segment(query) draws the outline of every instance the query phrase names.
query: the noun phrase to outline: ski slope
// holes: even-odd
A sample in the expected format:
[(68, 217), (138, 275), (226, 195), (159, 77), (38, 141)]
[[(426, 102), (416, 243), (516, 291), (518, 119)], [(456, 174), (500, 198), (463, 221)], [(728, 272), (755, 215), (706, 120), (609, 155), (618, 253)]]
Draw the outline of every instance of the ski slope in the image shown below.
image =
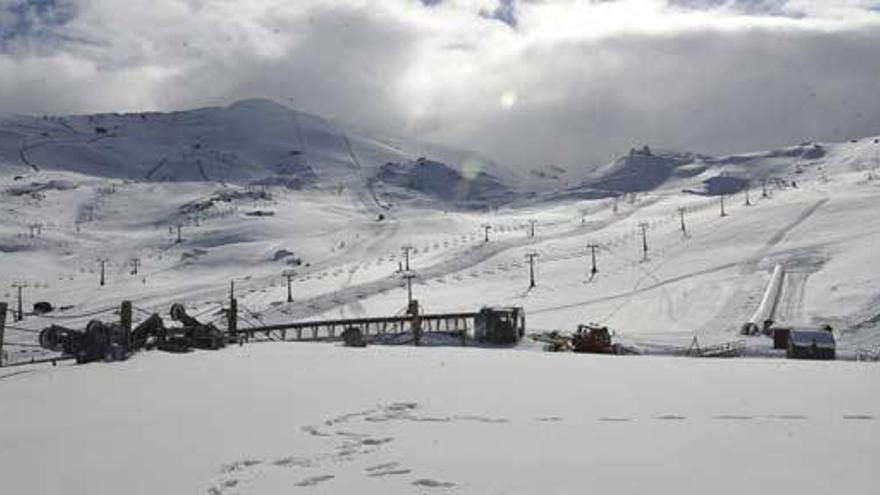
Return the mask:
[[(875, 261), (880, 229), (880, 143), (874, 138), (723, 157), (665, 152), (629, 155), (592, 174), (572, 174), (556, 189), (525, 183), (484, 161), (475, 173), (471, 155), (345, 126), (259, 102), (248, 102), (227, 108), (147, 116), (17, 117), (0, 121), (0, 301), (15, 302), (14, 282), (23, 282), (25, 312), (37, 301), (50, 301), (57, 311), (7, 323), (4, 363), (47, 355), (36, 347), (37, 331), (54, 323), (80, 328), (93, 318), (113, 320), (121, 300), (134, 301), (136, 321), (180, 302), (202, 320), (220, 322), (231, 288), (238, 299), (244, 326), (314, 319), (399, 314), (406, 305), (401, 246), (413, 246), (409, 265), (418, 274), (413, 290), (424, 311), (473, 311), (484, 305), (524, 306), (529, 331), (573, 330), (578, 323), (597, 322), (614, 329), (615, 339), (645, 353), (668, 354), (698, 339), (703, 346), (746, 338), (750, 356), (781, 356), (765, 337), (742, 337), (738, 330), (755, 312), (775, 265), (786, 269), (776, 315), (781, 324), (833, 325), (840, 357), (880, 348), (880, 270)], [(265, 343), (183, 355), (144, 352), (125, 362), (7, 368), (0, 372), (0, 458), (3, 486), (24, 493), (488, 493), (645, 493), (826, 493), (836, 489), (873, 494), (879, 487), (873, 473), (878, 427), (877, 368), (870, 363), (811, 363), (752, 358), (726, 361), (543, 354), (527, 341), (512, 349), (375, 347), (355, 351), (328, 344)], [(489, 172), (516, 193), (499, 203), (473, 201), (465, 194), (448, 199), (418, 185), (438, 164), (450, 166), (449, 180), (469, 181)], [(376, 183), (385, 161), (399, 162), (397, 182)], [(537, 252), (537, 287), (529, 290), (526, 253)], [(591, 278), (588, 244), (599, 243), (597, 274)], [(274, 159), (293, 147), (300, 152), (275, 169)], [(284, 270), (296, 271), (289, 304)], [(100, 260), (105, 260), (105, 286), (99, 286)], [(639, 224), (646, 224), (647, 257)], [(96, 124), (108, 130), (94, 137)]]
[[(4, 276), (2, 299), (13, 301), (12, 281), (27, 282), (26, 305), (42, 299), (67, 309), (50, 319), (30, 318), (29, 328), (38, 329), (59, 318), (77, 326), (89, 318), (65, 318), (116, 306), (130, 298), (142, 312), (166, 312), (172, 302), (183, 302), (201, 313), (219, 316), (232, 283), (253, 324), (329, 317), (397, 314), (405, 305), (401, 245), (412, 245), (411, 265), (418, 275), (414, 293), (427, 311), (472, 311), (483, 305), (522, 305), (534, 330), (570, 329), (580, 322), (594, 321), (611, 326), (621, 338), (635, 345), (682, 346), (696, 336), (709, 342), (730, 340), (754, 312), (772, 267), (780, 262), (788, 274), (779, 311), (785, 323), (811, 324), (829, 323), (837, 329), (842, 350), (853, 352), (878, 345), (877, 323), (880, 277), (871, 263), (879, 182), (870, 179), (880, 148), (871, 138), (857, 143), (825, 144), (819, 161), (793, 160), (785, 176), (774, 154), (755, 154), (758, 158), (772, 155), (772, 179), (765, 198), (759, 186), (751, 190), (747, 206), (744, 191), (725, 197), (725, 217), (720, 216), (720, 197), (681, 192), (688, 185), (677, 178), (652, 191), (625, 194), (621, 198), (528, 200), (487, 211), (433, 208), (415, 200), (384, 210), (354, 182), (341, 189), (296, 189), (201, 182), (159, 182), (110, 179), (67, 171), (37, 172), (23, 176), (7, 167), (0, 181), (6, 217), (0, 225), (0, 267)], [(528, 291), (526, 253), (537, 252), (537, 287)], [(600, 243), (597, 277), (589, 279), (588, 243)], [(287, 304), (283, 270), (295, 269), (294, 302)], [(107, 285), (98, 287), (99, 259), (106, 259)], [(648, 256), (644, 259), (639, 224), (647, 223)], [(133, 258), (140, 259), (140, 273), (131, 275)], [(536, 221), (536, 237), (529, 236), (528, 222)], [(687, 233), (682, 233), (679, 209), (683, 209)], [(706, 176), (694, 176), (691, 184), (705, 183)], [(483, 242), (485, 225), (490, 226), (489, 242)], [(761, 170), (751, 172), (752, 179), (766, 176)], [(45, 190), (23, 194), (36, 184)], [(33, 335), (21, 335), (23, 343), (33, 342)], [(181, 224), (182, 240), (177, 242), (177, 224)]]

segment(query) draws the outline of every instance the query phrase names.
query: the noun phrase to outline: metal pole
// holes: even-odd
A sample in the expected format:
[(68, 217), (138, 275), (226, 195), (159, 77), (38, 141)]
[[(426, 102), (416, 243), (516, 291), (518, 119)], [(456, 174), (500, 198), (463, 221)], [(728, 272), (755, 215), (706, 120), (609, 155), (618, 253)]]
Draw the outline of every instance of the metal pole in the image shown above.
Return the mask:
[(238, 340), (240, 344), (244, 341), (239, 337), (237, 327), (237, 300), (233, 296), (230, 300), (230, 306), (228, 316), (228, 328), (227, 328), (229, 335)]
[(123, 301), (120, 310), (120, 323), (122, 330), (122, 343), (124, 353), (128, 354), (130, 347), (130, 337), (132, 329), (132, 301)]
[(532, 219), (530, 221), (529, 219), (530, 227), (530, 237), (533, 238), (535, 237), (535, 228), (536, 220)]
[(104, 286), (105, 284), (105, 260), (101, 259), (102, 260), (99, 260), (101, 268), (100, 269), (100, 286)]
[(3, 364), (3, 346), (8, 305), (3, 301), (0, 305), (0, 366), (4, 365)]
[(725, 217), (726, 215), (724, 204), (724, 195), (721, 195), (720, 198), (720, 215), (721, 217)]
[(530, 288), (534, 288), (536, 286), (535, 282), (534, 273), (534, 257), (530, 255)]
[(596, 253), (599, 246), (598, 244), (591, 244), (587, 246), (591, 251), (591, 258), (592, 262), (591, 271), (591, 278), (595, 276), (598, 271), (597, 268), (597, 260)]
[(536, 287), (534, 265), (535, 259), (539, 253), (531, 252), (526, 255), (529, 262), (529, 276), (530, 278), (529, 289)]
[(649, 224), (645, 222), (640, 222), (639, 227), (641, 231), (643, 243), (643, 261), (647, 261), (648, 257), (648, 249), (647, 238), (646, 234)]
[(17, 313), (15, 317), (15, 321), (19, 321), (23, 320), (23, 313), (22, 292), (26, 284), (22, 282), (13, 283), (13, 287), (17, 288)]
[(401, 248), (404, 253), (405, 261), (405, 270), (409, 271), (410, 269), (410, 252), (415, 248), (411, 245), (405, 245)]
[(491, 225), (483, 225), (482, 227), (484, 230), (484, 242), (488, 243), (489, 241), (489, 230), (491, 229)]
[(687, 231), (685, 221), (685, 213), (686, 209), (683, 207), (679, 207), (678, 209), (680, 217), (680, 227), (683, 235), (687, 235)]
[(295, 275), (296, 277), (296, 272), (292, 270), (284, 270), (282, 274), (286, 279), (287, 283), (287, 302), (289, 303), (293, 302), (292, 293), (292, 280)]
[(751, 206), (751, 204), (749, 190), (747, 187), (745, 190), (745, 205), (747, 206)]

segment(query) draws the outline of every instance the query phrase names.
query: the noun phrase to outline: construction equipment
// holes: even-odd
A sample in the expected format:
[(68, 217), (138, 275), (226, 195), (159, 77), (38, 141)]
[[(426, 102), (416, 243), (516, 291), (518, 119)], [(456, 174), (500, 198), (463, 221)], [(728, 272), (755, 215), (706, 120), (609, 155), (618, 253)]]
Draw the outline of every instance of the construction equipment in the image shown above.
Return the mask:
[(130, 350), (121, 326), (117, 324), (106, 324), (98, 320), (91, 320), (84, 331), (79, 331), (56, 325), (45, 328), (40, 334), (40, 347), (72, 356), (81, 364), (100, 360), (111, 361), (124, 360), (129, 356)]
[(147, 349), (151, 349), (156, 347), (161, 336), (165, 335), (165, 329), (163, 319), (157, 314), (153, 314), (132, 330), (129, 342), (132, 350)]
[(188, 314), (182, 304), (176, 303), (171, 306), (170, 313), (171, 319), (185, 326), (178, 328), (166, 328), (159, 344), (160, 349), (176, 352), (184, 352), (190, 348), (214, 350), (224, 347), (226, 342), (223, 332), (211, 323), (204, 324)]
[(504, 345), (515, 344), (525, 335), (525, 314), (522, 307), (484, 307), (474, 316), (474, 336), (477, 341), (485, 343)]
[(616, 346), (612, 342), (611, 334), (606, 326), (600, 326), (592, 324), (585, 325), (581, 324), (577, 328), (576, 332), (572, 337), (573, 352), (580, 353), (618, 354)]
[(91, 320), (83, 331), (52, 324), (40, 333), (40, 344), (43, 348), (74, 357), (79, 364), (102, 360), (107, 361), (125, 360), (136, 350), (155, 348), (170, 352), (189, 352), (192, 348), (209, 349), (219, 349), (225, 345), (225, 335), (212, 324), (203, 324), (187, 314), (184, 307), (179, 304), (173, 304), (170, 312), (173, 320), (182, 323), (184, 327), (166, 328), (162, 319), (158, 314), (153, 314), (128, 333), (122, 323), (105, 323), (99, 320)]
[(589, 324), (579, 324), (576, 330), (571, 336), (555, 331), (532, 335), (532, 339), (545, 344), (545, 350), (553, 352), (568, 352), (602, 354), (637, 354), (636, 350), (613, 342), (612, 333), (607, 326), (602, 326), (593, 323)]

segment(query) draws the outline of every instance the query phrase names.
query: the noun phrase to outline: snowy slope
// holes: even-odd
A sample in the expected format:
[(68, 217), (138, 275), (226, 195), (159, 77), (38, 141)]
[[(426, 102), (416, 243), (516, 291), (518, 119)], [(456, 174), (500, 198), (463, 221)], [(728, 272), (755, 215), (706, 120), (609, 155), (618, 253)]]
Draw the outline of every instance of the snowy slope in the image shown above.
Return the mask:
[[(242, 304), (267, 323), (315, 317), (396, 314), (405, 306), (405, 292), (396, 271), (402, 266), (401, 245), (413, 244), (412, 265), (419, 273), (415, 293), (427, 310), (472, 310), (483, 304), (524, 305), (532, 329), (570, 329), (579, 322), (598, 321), (611, 325), (623, 339), (646, 348), (687, 345), (695, 334), (707, 342), (737, 339), (739, 326), (753, 314), (774, 264), (781, 263), (790, 271), (780, 307), (782, 322), (835, 325), (842, 349), (849, 352), (880, 345), (877, 302), (880, 298), (880, 276), (873, 263), (873, 248), (878, 234), (876, 225), (878, 182), (870, 179), (880, 147), (869, 139), (857, 143), (825, 144), (826, 156), (797, 171), (798, 160), (783, 166), (777, 157), (768, 158), (780, 182), (768, 184), (768, 197), (761, 197), (760, 186), (750, 191), (751, 206), (744, 206), (744, 194), (726, 197), (726, 217), (719, 217), (719, 198), (684, 193), (675, 186), (618, 199), (556, 201), (483, 213), (397, 206), (384, 221), (377, 221), (375, 205), (356, 191), (294, 190), (270, 186), (268, 193), (201, 182), (160, 183), (117, 181), (62, 172), (43, 172), (18, 180), (7, 174), (0, 183), (6, 216), (0, 227), (0, 269), (3, 275), (3, 299), (13, 301), (12, 281), (27, 281), (26, 304), (45, 299), (79, 314), (116, 305), (129, 297), (144, 310), (165, 312), (172, 302), (181, 301), (217, 316), (234, 279)], [(525, 255), (528, 250), (538, 251), (538, 288), (528, 291)], [(287, 304), (281, 271), (293, 267), (300, 273), (294, 284), (295, 302)], [(598, 278), (588, 280), (589, 261), (585, 245), (600, 242)], [(638, 223), (648, 222), (649, 257), (643, 263)], [(98, 258), (108, 259), (108, 286), (98, 287)], [(31, 182), (48, 188), (32, 195), (18, 190)], [(678, 208), (685, 208), (688, 236), (681, 235)], [(133, 257), (141, 260), (141, 273), (130, 274)], [(33, 318), (29, 328), (39, 328), (53, 320)], [(536, 237), (528, 237), (528, 220), (536, 220)], [(29, 225), (42, 224), (41, 233), (30, 238)], [(490, 243), (483, 242), (482, 225), (490, 225)], [(182, 242), (176, 243), (176, 224), (182, 223)], [(760, 171), (762, 164), (757, 158), (749, 166)], [(32, 335), (11, 336), (33, 343)], [(750, 342), (766, 349), (764, 339)]]
[(471, 170), (494, 177), (500, 182), (516, 182), (515, 175), (472, 153), (365, 130), (294, 110), (269, 100), (244, 100), (224, 108), (216, 107), (169, 113), (107, 114), (74, 116), (12, 117), (0, 119), (0, 164), (35, 171), (69, 171), (94, 176), (155, 182), (178, 181), (230, 182), (240, 184), (275, 184), (298, 188), (312, 186), (329, 188), (350, 187), (362, 189), (383, 165), (410, 162), (428, 157), (454, 171), (467, 173)]
[[(61, 310), (7, 324), (6, 363), (46, 354), (35, 347), (37, 331), (53, 323), (79, 328), (92, 318), (114, 320), (121, 300), (134, 301), (137, 321), (182, 301), (200, 320), (221, 322), (232, 281), (244, 325), (333, 317), (397, 315), (406, 304), (400, 246), (412, 245), (411, 266), (419, 274), (413, 290), (425, 311), (473, 311), (486, 304), (524, 306), (529, 331), (572, 329), (593, 320), (614, 328), (615, 339), (648, 353), (673, 354), (697, 338), (702, 345), (747, 338), (749, 355), (779, 357), (765, 337), (741, 337), (738, 329), (755, 311), (775, 265), (786, 269), (776, 318), (784, 323), (833, 325), (842, 358), (880, 347), (880, 270), (875, 261), (880, 235), (880, 142), (874, 138), (717, 158), (684, 153), (631, 154), (586, 177), (550, 178), (531, 196), (501, 170), (467, 155), (329, 122), (264, 102), (248, 102), (230, 107), (172, 114), (4, 120), (0, 125), (0, 301), (15, 302), (12, 282), (25, 282), (24, 304), (47, 300)], [(141, 353), (128, 362), (12, 368), (0, 372), (0, 468), (4, 485), (20, 493), (396, 493), (583, 493), (766, 493), (876, 492), (877, 378), (874, 363), (801, 363), (764, 359), (713, 361), (658, 357), (607, 357), (542, 354), (533, 342), (515, 349), (409, 348), (378, 346), (356, 351), (329, 344), (266, 343), (184, 355)], [(537, 288), (528, 290), (527, 252), (537, 252)], [(599, 243), (597, 277), (590, 278), (589, 243)], [(288, 304), (283, 270), (294, 269), (293, 302)], [(641, 223), (647, 224), (648, 254), (643, 261)], [(106, 286), (99, 286), (99, 259), (106, 260)]]

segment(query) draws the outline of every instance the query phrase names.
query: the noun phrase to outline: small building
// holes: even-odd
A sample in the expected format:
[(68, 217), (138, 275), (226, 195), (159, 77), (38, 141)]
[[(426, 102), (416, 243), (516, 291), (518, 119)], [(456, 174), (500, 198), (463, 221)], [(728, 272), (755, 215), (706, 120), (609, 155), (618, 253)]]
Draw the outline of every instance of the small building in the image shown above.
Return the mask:
[(789, 327), (772, 327), (772, 335), (774, 344), (773, 349), (787, 349), (789, 341), (790, 334), (792, 329)]
[(525, 335), (525, 315), (522, 307), (483, 307), (476, 315), (474, 323), (474, 336), (477, 341), (494, 344), (515, 344)]
[(789, 331), (786, 357), (790, 359), (804, 359), (831, 360), (835, 359), (836, 351), (836, 343), (832, 331), (825, 329), (800, 329), (794, 328)]

